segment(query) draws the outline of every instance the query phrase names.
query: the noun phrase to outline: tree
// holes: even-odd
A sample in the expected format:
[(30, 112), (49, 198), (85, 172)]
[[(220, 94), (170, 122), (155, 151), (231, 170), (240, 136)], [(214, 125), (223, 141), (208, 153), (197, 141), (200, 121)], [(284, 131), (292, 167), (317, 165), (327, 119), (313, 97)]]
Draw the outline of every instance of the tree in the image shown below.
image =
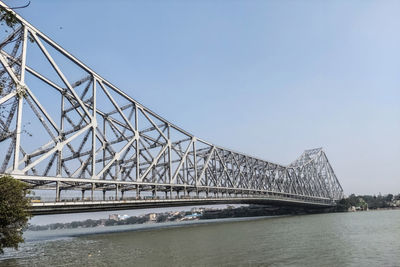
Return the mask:
[[(5, 22), (9, 27), (13, 27), (18, 23), (18, 19), (16, 17), (15, 13), (11, 12), (11, 11), (4, 8), (5, 7), (0, 7), (0, 23), (1, 23)], [(10, 9), (12, 10), (24, 8), (28, 7), (30, 4), (30, 0), (26, 5), (17, 7), (11, 7)]]
[(26, 184), (7, 175), (0, 177), (0, 254), (4, 253), (3, 249), (8, 247), (18, 249), (19, 243), (23, 242), (22, 231), (27, 225), (28, 220), (31, 216), (30, 211), (29, 213), (30, 202), (26, 195), (26, 191), (27, 187)]
[(156, 221), (157, 223), (166, 222), (168, 219), (168, 215), (164, 214), (160, 214), (159, 216), (158, 214)]
[(394, 198), (393, 194), (388, 194), (385, 198), (385, 199), (387, 202), (391, 202)]

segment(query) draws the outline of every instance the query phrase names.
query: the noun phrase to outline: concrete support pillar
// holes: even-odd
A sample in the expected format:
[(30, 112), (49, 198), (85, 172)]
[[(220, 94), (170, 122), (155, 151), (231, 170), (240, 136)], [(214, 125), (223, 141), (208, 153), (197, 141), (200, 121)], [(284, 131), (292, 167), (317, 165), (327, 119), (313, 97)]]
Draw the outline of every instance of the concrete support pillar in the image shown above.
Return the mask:
[(165, 199), (169, 198), (168, 197), (168, 191), (165, 191)]
[(118, 200), (118, 194), (119, 188), (119, 184), (116, 184), (115, 198), (115, 200)]
[(103, 190), (103, 201), (107, 200), (106, 199), (106, 190)]
[(152, 197), (155, 198), (156, 196), (157, 188), (158, 187), (154, 186), (152, 192)]
[(84, 200), (85, 196), (85, 190), (82, 190), (82, 202)]
[(124, 200), (124, 197), (125, 191), (121, 190), (121, 199)]

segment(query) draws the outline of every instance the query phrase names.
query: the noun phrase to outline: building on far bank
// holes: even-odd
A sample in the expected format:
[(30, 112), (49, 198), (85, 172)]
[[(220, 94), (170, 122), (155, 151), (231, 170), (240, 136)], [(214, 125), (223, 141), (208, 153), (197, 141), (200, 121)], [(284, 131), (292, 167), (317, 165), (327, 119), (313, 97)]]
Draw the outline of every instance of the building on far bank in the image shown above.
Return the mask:
[(201, 218), (201, 214), (197, 213), (192, 213), (194, 214), (189, 214), (183, 217), (185, 218), (182, 218), (182, 221), (189, 220), (195, 220), (199, 219), (200, 216)]
[(117, 214), (110, 214), (109, 216), (109, 220), (113, 220), (118, 221), (119, 219), (119, 215)]
[(125, 215), (118, 215), (119, 220), (125, 220), (129, 218), (131, 216)]
[(157, 217), (157, 214), (156, 213), (153, 213), (149, 214), (149, 220), (152, 221), (156, 221)]

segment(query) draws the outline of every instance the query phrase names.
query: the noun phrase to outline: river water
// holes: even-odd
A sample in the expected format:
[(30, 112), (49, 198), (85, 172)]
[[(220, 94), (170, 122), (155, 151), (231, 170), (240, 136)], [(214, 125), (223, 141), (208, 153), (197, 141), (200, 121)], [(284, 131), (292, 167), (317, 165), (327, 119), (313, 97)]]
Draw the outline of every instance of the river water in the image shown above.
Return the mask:
[[(58, 230), (26, 233), (26, 242), (19, 251), (6, 251), (5, 255), (0, 256), (0, 266), (368, 266), (400, 266), (400, 210), (339, 213), (266, 218), (232, 219), (203, 221), (199, 224), (161, 225), (154, 225), (129, 226), (101, 227), (94, 229)], [(117, 231), (109, 233), (101, 233), (101, 231)]]

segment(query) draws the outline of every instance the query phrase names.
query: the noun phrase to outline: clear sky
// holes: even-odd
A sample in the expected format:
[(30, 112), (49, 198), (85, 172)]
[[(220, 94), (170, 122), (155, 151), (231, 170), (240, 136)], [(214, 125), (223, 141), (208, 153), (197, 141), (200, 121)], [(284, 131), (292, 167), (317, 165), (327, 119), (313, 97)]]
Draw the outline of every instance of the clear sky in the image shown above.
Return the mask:
[[(286, 165), (300, 155), (304, 149), (323, 147), (346, 193), (384, 194), (400, 192), (400, 1), (290, 1), (182, 1), (90, 1), (32, 0), (29, 8), (17, 10), (30, 22), (100, 74), (139, 101), (165, 118), (199, 137), (216, 144)], [(10, 5), (20, 5), (28, 1), (4, 1)]]

